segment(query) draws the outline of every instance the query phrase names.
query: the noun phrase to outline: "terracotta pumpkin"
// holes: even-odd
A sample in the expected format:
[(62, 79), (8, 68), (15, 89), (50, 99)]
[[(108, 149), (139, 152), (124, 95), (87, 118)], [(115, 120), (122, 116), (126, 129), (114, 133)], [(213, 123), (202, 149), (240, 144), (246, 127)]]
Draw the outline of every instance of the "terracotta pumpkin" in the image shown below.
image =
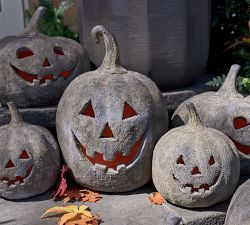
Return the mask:
[(187, 125), (172, 129), (161, 138), (154, 149), (153, 160), (153, 181), (157, 190), (169, 201), (175, 204), (189, 208), (206, 207), (213, 205), (226, 199), (232, 194), (236, 187), (238, 182), (240, 171), (240, 163), (236, 148), (232, 141), (225, 135), (221, 132), (214, 129), (203, 126), (193, 104), (191, 103), (187, 105), (187, 110), (189, 114), (189, 120)]
[(58, 138), (64, 157), (74, 176), (77, 182), (85, 186), (96, 190), (110, 192), (117, 192), (128, 191), (140, 187), (150, 180), (151, 176), (151, 165), (153, 146), (160, 137), (168, 129), (168, 114), (163, 104), (163, 99), (161, 93), (155, 84), (147, 77), (139, 73), (127, 70), (120, 65), (117, 45), (113, 36), (104, 27), (99, 25), (93, 28), (92, 33), (93, 38), (98, 42), (102, 36), (106, 47), (106, 53), (102, 65), (95, 71), (88, 72), (76, 78), (66, 89), (59, 103), (57, 111), (57, 130)]
[(70, 39), (62, 37), (48, 37), (41, 33), (39, 27), (39, 20), (45, 10), (43, 7), (39, 7), (31, 19), (28, 25), (21, 35), (7, 37), (0, 40), (0, 75), (1, 79), (0, 88), (0, 102), (5, 105), (9, 101), (14, 101), (16, 105), (20, 107), (49, 105), (56, 104), (61, 96), (64, 90), (69, 83), (74, 78), (81, 73), (89, 70), (89, 62), (87, 54), (80, 44)]
[(8, 103), (12, 118), (9, 124), (0, 127), (0, 144), (1, 142), (0, 151), (0, 197), (8, 199), (19, 199), (26, 198), (43, 193), (53, 186), (56, 181), (59, 172), (60, 164), (60, 156), (57, 144), (50, 132), (42, 127), (29, 124), (24, 122), (18, 112), (13, 103)]
[(249, 179), (240, 186), (234, 194), (231, 200), (230, 204), (228, 208), (226, 217), (225, 221), (225, 225), (249, 225), (250, 223), (250, 206), (249, 208), (250, 202), (250, 179)]
[(241, 159), (241, 174), (250, 174), (250, 128), (249, 124), (250, 118), (250, 97), (245, 97), (238, 93), (235, 86), (235, 82), (237, 74), (240, 69), (240, 65), (232, 65), (230, 70), (223, 85), (217, 92), (207, 92), (193, 97), (187, 100), (180, 105), (177, 109), (173, 115), (171, 124), (172, 128), (186, 123), (188, 118), (188, 113), (185, 106), (187, 102), (192, 102), (195, 106), (204, 124), (205, 125), (219, 130), (228, 135), (234, 142), (239, 152), (239, 155)]

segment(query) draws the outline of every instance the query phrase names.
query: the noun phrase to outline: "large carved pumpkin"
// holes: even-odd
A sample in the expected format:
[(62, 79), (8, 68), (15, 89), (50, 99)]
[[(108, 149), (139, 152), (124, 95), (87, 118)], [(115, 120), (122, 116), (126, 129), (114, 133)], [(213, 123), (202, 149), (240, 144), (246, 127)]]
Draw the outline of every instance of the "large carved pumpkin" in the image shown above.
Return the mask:
[(18, 112), (13, 103), (8, 103), (12, 118), (9, 124), (0, 127), (0, 144), (1, 142), (0, 151), (0, 197), (11, 199), (20, 199), (29, 197), (40, 194), (48, 190), (56, 181), (59, 172), (60, 164), (60, 156), (57, 144), (50, 132), (42, 127), (29, 124), (24, 122)]
[(117, 46), (113, 36), (104, 27), (99, 25), (93, 28), (92, 33), (93, 38), (98, 41), (103, 37), (106, 47), (106, 53), (102, 65), (95, 71), (85, 73), (78, 77), (68, 86), (59, 103), (57, 111), (57, 127), (58, 139), (65, 159), (77, 182), (87, 187), (100, 191), (115, 192), (128, 191), (141, 186), (150, 180), (151, 176), (151, 165), (153, 146), (160, 137), (168, 128), (168, 113), (164, 108), (162, 95), (157, 87), (150, 79), (143, 75), (132, 71), (128, 71), (119, 64), (119, 59)]
[(83, 49), (81, 45), (74, 41), (63, 37), (48, 37), (41, 33), (39, 29), (39, 19), (45, 10), (43, 7), (39, 7), (31, 19), (27, 27), (21, 35), (6, 37), (0, 41), (0, 75), (1, 79), (0, 86), (0, 103), (5, 104), (9, 101), (14, 101), (17, 106), (22, 107), (48, 105), (56, 104), (61, 96), (64, 90), (69, 83), (74, 78), (81, 73), (89, 70), (89, 62), (87, 54)]
[(239, 152), (239, 155), (241, 159), (241, 174), (250, 174), (250, 128), (249, 124), (250, 118), (250, 97), (245, 97), (238, 93), (235, 86), (235, 82), (237, 74), (240, 68), (240, 65), (232, 65), (224, 83), (220, 89), (216, 92), (207, 92), (193, 97), (187, 100), (180, 105), (175, 112), (172, 118), (171, 126), (175, 127), (186, 123), (188, 119), (188, 113), (185, 106), (187, 102), (192, 102), (195, 106), (204, 124), (205, 125), (219, 130), (228, 135), (234, 142)]
[(226, 217), (225, 221), (225, 225), (249, 225), (250, 223), (250, 206), (249, 208), (250, 202), (250, 179), (249, 179), (239, 187), (232, 197), (230, 204), (228, 208)]
[(214, 129), (203, 126), (193, 104), (191, 103), (187, 105), (187, 110), (189, 114), (189, 120), (187, 125), (172, 129), (161, 138), (154, 149), (153, 160), (153, 181), (157, 190), (169, 201), (175, 204), (189, 208), (206, 207), (213, 205), (226, 199), (233, 193), (237, 185), (240, 173), (240, 162), (235, 145), (228, 137), (221, 132)]

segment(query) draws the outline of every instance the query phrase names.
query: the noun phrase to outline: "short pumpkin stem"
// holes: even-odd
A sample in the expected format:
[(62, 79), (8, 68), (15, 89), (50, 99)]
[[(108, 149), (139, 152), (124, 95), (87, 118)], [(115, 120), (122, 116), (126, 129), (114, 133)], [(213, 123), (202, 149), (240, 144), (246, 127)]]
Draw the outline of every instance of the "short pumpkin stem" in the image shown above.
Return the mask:
[(120, 65), (119, 50), (115, 39), (105, 27), (101, 25), (96, 25), (92, 30), (91, 34), (93, 39), (98, 43), (100, 42), (100, 38), (103, 37), (104, 42), (106, 50), (105, 55), (103, 61), (101, 65), (98, 69), (98, 71), (103, 73), (107, 72), (112, 73), (126, 73), (126, 69), (124, 68)]
[(187, 111), (188, 109), (189, 119), (187, 125), (187, 126), (191, 126), (193, 128), (203, 127), (201, 120), (193, 103), (187, 103), (186, 105)]
[(20, 114), (17, 109), (14, 103), (12, 102), (8, 102), (7, 104), (10, 111), (11, 116), (11, 120), (9, 124), (12, 126), (14, 126), (19, 125), (24, 123), (24, 122), (21, 115)]
[(40, 30), (40, 19), (43, 15), (45, 13), (46, 9), (46, 8), (41, 6), (37, 8), (37, 9), (31, 18), (26, 28), (24, 29), (23, 34), (27, 34), (31, 35), (34, 34), (41, 33)]
[(236, 78), (241, 67), (237, 64), (233, 64), (235, 65), (232, 65), (223, 84), (220, 89), (219, 89), (217, 93), (226, 96), (234, 96), (238, 95), (238, 92), (236, 88)]

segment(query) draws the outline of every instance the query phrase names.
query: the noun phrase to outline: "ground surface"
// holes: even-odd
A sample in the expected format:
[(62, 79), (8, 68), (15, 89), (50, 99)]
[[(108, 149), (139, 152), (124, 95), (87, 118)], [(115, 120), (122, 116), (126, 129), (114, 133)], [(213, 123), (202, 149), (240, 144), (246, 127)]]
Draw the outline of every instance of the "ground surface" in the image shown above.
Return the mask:
[[(208, 225), (206, 224), (222, 225), (223, 223), (228, 202), (220, 204), (215, 207), (211, 207), (203, 210), (191, 210), (183, 209), (173, 206), (168, 203), (162, 206), (155, 205), (148, 201), (148, 194), (155, 190), (152, 183), (150, 183), (144, 187), (135, 191), (121, 194), (102, 194), (103, 199), (95, 203), (88, 203), (94, 214), (98, 213), (101, 217), (103, 221), (102, 225), (170, 225), (169, 218), (178, 215), (182, 217), (186, 224), (199, 225), (197, 224)], [(0, 224), (13, 225), (57, 225), (57, 218), (44, 219), (40, 219), (40, 216), (50, 207), (63, 205), (63, 201), (55, 202), (51, 200), (52, 190), (42, 195), (22, 201), (7, 201), (0, 198)], [(83, 203), (74, 203), (80, 205)]]

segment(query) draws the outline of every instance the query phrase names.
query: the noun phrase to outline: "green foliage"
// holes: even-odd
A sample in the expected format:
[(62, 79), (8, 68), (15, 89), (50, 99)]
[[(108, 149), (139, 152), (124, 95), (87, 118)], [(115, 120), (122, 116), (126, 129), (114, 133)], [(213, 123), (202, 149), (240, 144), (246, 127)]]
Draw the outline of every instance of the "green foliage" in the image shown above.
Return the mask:
[[(69, 1), (62, 1), (58, 8), (54, 7), (50, 0), (39, 0), (39, 6), (43, 6), (47, 8), (47, 9), (44, 15), (41, 19), (40, 23), (41, 31), (45, 34), (49, 36), (61, 36), (65, 37), (70, 38), (79, 42), (79, 35), (76, 33), (70, 30), (63, 22), (64, 17), (64, 13), (74, 1), (73, 0)], [(26, 13), (28, 18), (32, 18), (29, 12)]]
[[(249, 83), (250, 75), (250, 35), (248, 26), (248, 22), (250, 18), (250, 0), (212, 0), (212, 17), (211, 40), (210, 54), (208, 66), (208, 71), (214, 74), (226, 74), (229, 69), (230, 65), (237, 63), (241, 65), (241, 68), (239, 76), (237, 80), (237, 85), (240, 92), (250, 93), (250, 87)], [(211, 81), (206, 84), (213, 87), (218, 87), (221, 85), (221, 81), (218, 77)], [(225, 75), (223, 76), (218, 76), (222, 79)]]

